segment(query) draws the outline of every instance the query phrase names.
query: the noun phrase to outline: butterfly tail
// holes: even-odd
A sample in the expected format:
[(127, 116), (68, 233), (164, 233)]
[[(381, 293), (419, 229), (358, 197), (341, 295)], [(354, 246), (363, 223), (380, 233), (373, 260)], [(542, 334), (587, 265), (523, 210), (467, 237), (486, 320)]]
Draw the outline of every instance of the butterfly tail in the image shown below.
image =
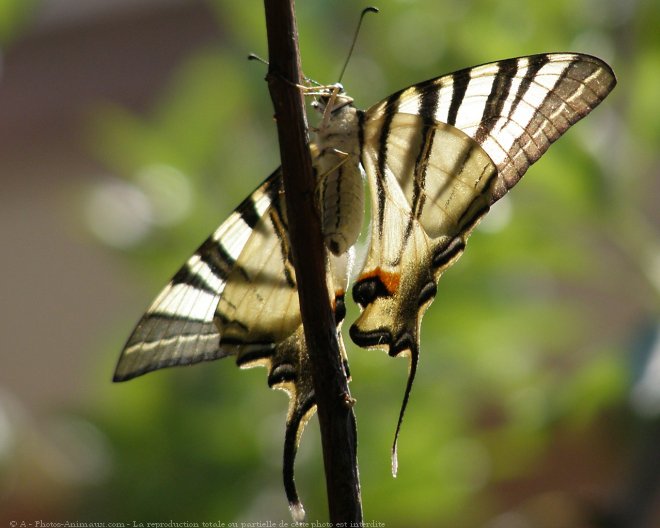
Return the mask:
[(298, 447), (303, 430), (306, 424), (313, 415), (316, 410), (316, 404), (311, 398), (303, 405), (296, 405), (288, 417), (286, 427), (283, 460), (283, 477), (285, 490), (289, 504), (291, 514), (294, 521), (298, 523), (304, 522), (306, 514), (302, 503), (299, 497), (295, 483), (294, 465)]
[(419, 346), (417, 342), (409, 347), (409, 362), (410, 360), (407, 382), (403, 399), (399, 415), (392, 447), (391, 457), (392, 467), (392, 473), (393, 477), (397, 477), (398, 467), (398, 459), (397, 450), (398, 438), (404, 415), (409, 399), (412, 387), (415, 378), (419, 357)]

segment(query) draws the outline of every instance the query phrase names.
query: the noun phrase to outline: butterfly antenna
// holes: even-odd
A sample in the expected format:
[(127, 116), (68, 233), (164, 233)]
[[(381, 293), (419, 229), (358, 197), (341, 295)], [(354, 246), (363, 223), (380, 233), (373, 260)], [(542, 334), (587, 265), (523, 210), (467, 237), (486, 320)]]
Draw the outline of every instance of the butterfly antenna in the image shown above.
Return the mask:
[[(258, 55), (254, 53), (249, 53), (247, 59), (253, 61), (257, 61), (267, 66), (269, 66), (269, 62)], [(321, 86), (321, 84), (316, 81), (305, 76), (302, 77), (304, 81), (317, 86)]]
[(261, 57), (254, 53), (249, 53), (248, 57), (246, 58), (249, 60), (255, 60), (267, 66), (269, 65), (269, 62)]
[(367, 7), (361, 12), (357, 27), (355, 31), (349, 51), (347, 57), (340, 74), (338, 82), (340, 83), (342, 79), (346, 69), (349, 61), (352, 55), (356, 42), (360, 29), (364, 16), (369, 12), (377, 13), (379, 12), (378, 8), (371, 6)]

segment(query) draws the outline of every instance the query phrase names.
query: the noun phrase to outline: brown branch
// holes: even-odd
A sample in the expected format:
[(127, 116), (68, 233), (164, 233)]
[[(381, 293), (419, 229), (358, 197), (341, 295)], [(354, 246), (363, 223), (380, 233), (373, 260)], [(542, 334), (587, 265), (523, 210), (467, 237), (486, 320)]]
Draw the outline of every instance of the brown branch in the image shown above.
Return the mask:
[(319, 219), (314, 204), (314, 180), (311, 160), (303, 95), (296, 85), (301, 83), (301, 68), (293, 0), (264, 0), (268, 38), (269, 58), (268, 84), (274, 106), (278, 132), (290, 236), (305, 335), (311, 363), (321, 434), (330, 520), (334, 523), (361, 523), (362, 515), (357, 463), (357, 438), (355, 418), (352, 409), (346, 405), (345, 395), (349, 394), (337, 343), (334, 318), (329, 302), (330, 297), (325, 280), (325, 252)]

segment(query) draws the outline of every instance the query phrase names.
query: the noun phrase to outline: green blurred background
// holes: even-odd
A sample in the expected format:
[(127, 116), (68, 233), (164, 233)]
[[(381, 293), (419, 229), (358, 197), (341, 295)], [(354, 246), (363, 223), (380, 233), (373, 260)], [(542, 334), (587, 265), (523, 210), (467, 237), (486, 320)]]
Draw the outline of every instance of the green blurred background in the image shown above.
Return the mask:
[[(280, 475), (287, 396), (267, 389), (264, 369), (240, 371), (229, 360), (163, 371), (118, 386), (109, 382), (123, 342), (148, 303), (191, 252), (278, 163), (276, 136), (263, 65), (246, 61), (249, 51), (266, 56), (263, 4), (257, 1), (129, 0), (0, 0), (0, 230), (1, 234), (0, 527), (12, 521), (290, 521)], [(660, 3), (655, 1), (595, 0), (532, 2), (472, 0), (382, 0), (380, 14), (367, 19), (343, 83), (362, 109), (411, 83), (474, 64), (544, 51), (579, 51), (598, 55), (612, 64), (620, 83), (603, 105), (556, 144), (473, 235), (467, 253), (440, 281), (437, 299), (424, 318), (420, 367), (399, 443), (399, 477), (391, 478), (389, 452), (408, 366), (379, 352), (349, 348), (360, 443), (359, 456), (365, 518), (393, 527), (635, 527), (660, 525), (660, 341), (657, 336), (660, 289), (660, 36)], [(322, 83), (336, 82), (363, 2), (299, 1), (298, 22), (305, 74)], [(297, 482), (311, 521), (327, 519), (317, 419), (305, 431), (297, 463)]]

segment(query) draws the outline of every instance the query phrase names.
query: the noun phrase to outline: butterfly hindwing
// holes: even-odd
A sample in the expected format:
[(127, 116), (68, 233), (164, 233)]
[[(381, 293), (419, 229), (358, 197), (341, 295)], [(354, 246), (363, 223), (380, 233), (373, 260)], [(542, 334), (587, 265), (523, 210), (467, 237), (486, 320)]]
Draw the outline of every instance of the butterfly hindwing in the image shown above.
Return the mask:
[[(398, 113), (391, 117), (376, 115), (365, 123), (365, 147), (362, 159), (371, 187), (383, 190), (371, 193), (374, 216), (370, 247), (364, 267), (353, 288), (354, 298), (364, 310), (351, 328), (351, 338), (360, 346), (387, 348), (391, 356), (406, 354), (410, 359), (409, 375), (397, 429), (398, 433), (416, 370), (419, 352), (419, 333), (422, 315), (435, 296), (437, 282), (441, 274), (462, 252), (469, 232), (488, 209), (488, 198), (495, 180), (496, 170), (491, 160), (475, 141), (456, 128), (422, 116)], [(393, 449), (393, 472), (396, 473), (396, 434)], [(378, 145), (378, 149), (367, 146)]]

